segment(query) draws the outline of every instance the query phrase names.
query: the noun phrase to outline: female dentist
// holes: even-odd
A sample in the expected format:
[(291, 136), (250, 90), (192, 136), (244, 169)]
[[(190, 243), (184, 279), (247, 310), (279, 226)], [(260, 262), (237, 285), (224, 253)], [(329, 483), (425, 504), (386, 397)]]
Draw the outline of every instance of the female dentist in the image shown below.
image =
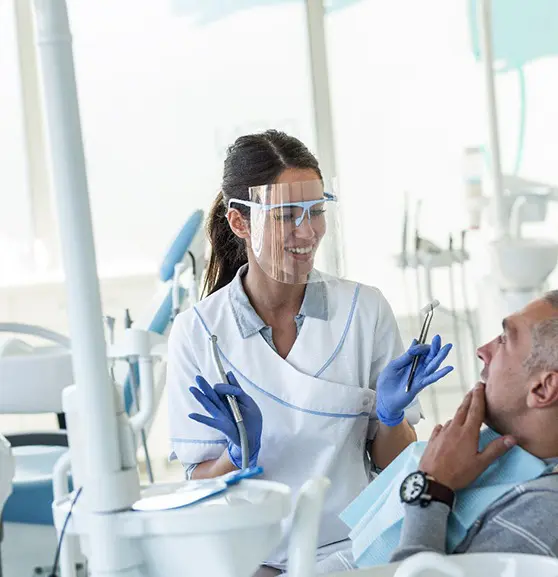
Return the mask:
[[(452, 346), (435, 337), (430, 345), (415, 345), (404, 351), (394, 314), (379, 289), (324, 275), (314, 269), (314, 257), (333, 217), (337, 200), (324, 188), (317, 160), (299, 140), (272, 130), (239, 138), (229, 150), (225, 161), (222, 188), (213, 206), (207, 225), (212, 247), (206, 280), (206, 298), (176, 318), (169, 340), (167, 380), (172, 458), (178, 458), (186, 469), (188, 478), (211, 478), (241, 468), (239, 437), (224, 395), (235, 394), (247, 429), (251, 465), (262, 465), (265, 477), (291, 486), (294, 496), (309, 477), (326, 476), (332, 481), (324, 506), (319, 539), (318, 560), (344, 547), (349, 531), (337, 516), (369, 483), (371, 467), (384, 468), (417, 437), (412, 426), (421, 418), (416, 394), (451, 371), (451, 366), (438, 370)], [(219, 354), (232, 384), (222, 384), (212, 354), (212, 334), (218, 337)], [(278, 569), (285, 569), (288, 527), (282, 544), (265, 564)], [(413, 357), (419, 356), (419, 365), (409, 394), (405, 390)]]

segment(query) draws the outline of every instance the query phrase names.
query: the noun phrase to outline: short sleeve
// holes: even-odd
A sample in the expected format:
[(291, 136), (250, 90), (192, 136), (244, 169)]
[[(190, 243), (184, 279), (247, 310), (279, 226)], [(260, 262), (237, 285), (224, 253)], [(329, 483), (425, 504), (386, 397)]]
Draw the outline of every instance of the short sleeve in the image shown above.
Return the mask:
[(203, 332), (203, 327), (197, 327), (195, 318), (192, 309), (180, 314), (175, 320), (169, 336), (168, 347), (167, 376), (166, 382), (168, 399), (169, 431), (171, 451), (170, 460), (178, 459), (186, 467), (204, 461), (218, 458), (226, 447), (227, 440), (219, 431), (197, 422), (189, 418), (189, 414), (194, 413), (208, 414), (192, 395), (189, 388), (196, 385), (195, 380), (196, 376), (204, 374), (195, 360), (195, 350), (191, 343), (195, 338), (194, 332), (199, 328)]

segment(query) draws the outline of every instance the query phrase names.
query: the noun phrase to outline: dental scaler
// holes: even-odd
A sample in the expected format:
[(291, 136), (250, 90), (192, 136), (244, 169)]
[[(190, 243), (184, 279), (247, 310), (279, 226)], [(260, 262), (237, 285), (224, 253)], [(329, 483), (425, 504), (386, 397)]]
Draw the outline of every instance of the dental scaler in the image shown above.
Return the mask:
[[(418, 344), (425, 344), (432, 319), (434, 310), (440, 303), (436, 298), (434, 300), (421, 309), (420, 313), (425, 315), (417, 345)], [(406, 392), (409, 392), (418, 366), (419, 356), (415, 356), (412, 365), (406, 388)]]

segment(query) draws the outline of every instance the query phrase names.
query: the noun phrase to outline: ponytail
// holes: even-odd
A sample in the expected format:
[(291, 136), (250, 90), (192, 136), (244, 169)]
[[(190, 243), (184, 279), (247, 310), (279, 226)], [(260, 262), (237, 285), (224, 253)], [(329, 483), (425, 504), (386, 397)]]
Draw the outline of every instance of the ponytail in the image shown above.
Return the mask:
[(203, 293), (208, 296), (225, 286), (233, 280), (240, 267), (248, 262), (244, 242), (234, 234), (229, 225), (226, 215), (227, 210), (224, 201), (222, 190), (217, 196), (212, 206), (209, 216), (207, 227), (207, 231), (211, 245), (211, 253), (205, 277)]

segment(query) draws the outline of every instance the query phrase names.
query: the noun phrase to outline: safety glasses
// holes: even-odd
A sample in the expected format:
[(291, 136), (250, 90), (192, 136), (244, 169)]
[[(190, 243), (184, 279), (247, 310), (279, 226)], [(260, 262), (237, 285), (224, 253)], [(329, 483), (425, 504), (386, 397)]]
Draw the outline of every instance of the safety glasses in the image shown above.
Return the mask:
[[(337, 202), (337, 197), (332, 194), (324, 192), (324, 196), (319, 199), (295, 202), (286, 202), (267, 204), (258, 203), (258, 202), (236, 199), (230, 199), (228, 203), (228, 209), (230, 210), (234, 204), (238, 204), (265, 212), (276, 211), (280, 213), (275, 217), (284, 221), (294, 220), (295, 226), (300, 227), (306, 215), (310, 221), (312, 216), (318, 216), (314, 213), (316, 207), (329, 202)], [(323, 214), (323, 210), (318, 210), (319, 214)], [(293, 209), (298, 209), (294, 214)]]

